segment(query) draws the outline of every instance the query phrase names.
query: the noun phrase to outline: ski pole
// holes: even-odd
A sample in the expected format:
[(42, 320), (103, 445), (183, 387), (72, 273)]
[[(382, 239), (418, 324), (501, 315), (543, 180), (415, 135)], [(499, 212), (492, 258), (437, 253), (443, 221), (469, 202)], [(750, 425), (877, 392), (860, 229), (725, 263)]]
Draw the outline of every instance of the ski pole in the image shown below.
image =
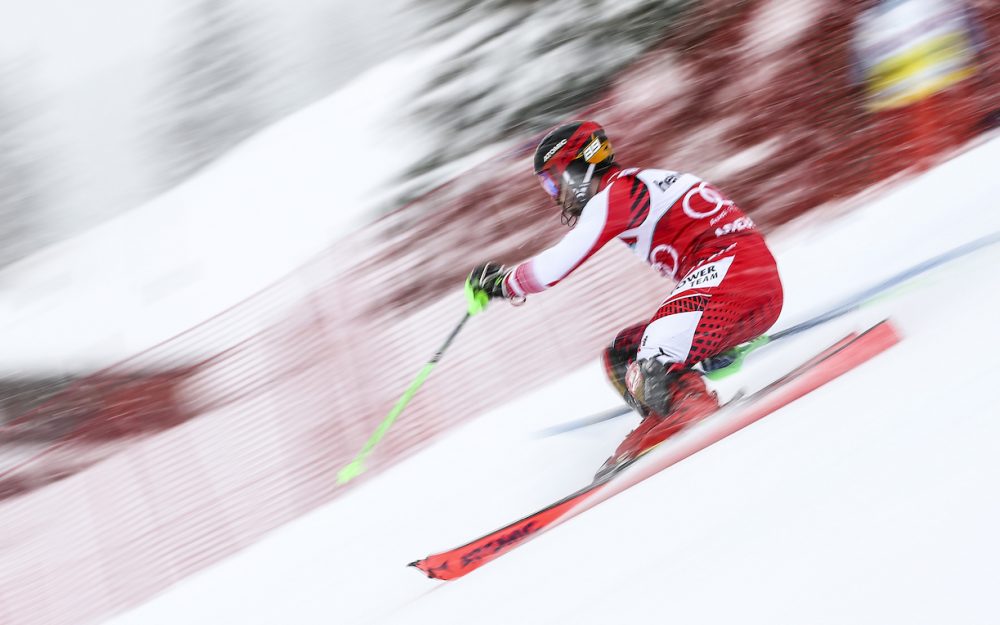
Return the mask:
[[(709, 379), (717, 381), (737, 373), (747, 355), (767, 345), (787, 337), (796, 335), (886, 298), (891, 297), (905, 291), (907, 282), (933, 269), (1000, 242), (1000, 232), (994, 232), (922, 262), (848, 298), (837, 306), (811, 318), (769, 335), (762, 335), (726, 352), (733, 359), (727, 366), (704, 372)], [(625, 415), (632, 411), (629, 407), (621, 407), (600, 412), (593, 415), (547, 428), (538, 432), (537, 436), (550, 436), (578, 429)]]
[(784, 338), (795, 335), (843, 316), (847, 314), (903, 291), (903, 287), (906, 282), (944, 264), (1000, 242), (1000, 232), (994, 232), (922, 262), (848, 298), (837, 306), (812, 318), (770, 335), (763, 335), (749, 342), (734, 348), (729, 355), (734, 360), (723, 368), (705, 372), (708, 378), (714, 380), (722, 379), (739, 371), (746, 356), (764, 346)]
[(385, 435), (396, 419), (402, 412), (430, 374), (445, 352), (473, 313), (468, 312), (451, 332), (443, 344), (431, 359), (424, 366), (413, 381), (374, 432), (369, 438), (355, 458), (338, 472), (338, 484), (344, 484), (358, 476), (365, 470), (364, 461), (371, 453), (374, 448)]
[(748, 342), (735, 347), (722, 354), (731, 359), (729, 363), (717, 369), (706, 369), (705, 374), (710, 380), (717, 381), (739, 372), (746, 357), (750, 354), (765, 346), (787, 337), (793, 336), (838, 318), (883, 299), (887, 299), (896, 293), (906, 290), (900, 285), (882, 285), (889, 290), (864, 298), (857, 298), (829, 311), (785, 329), (769, 335), (762, 335)]
[(592, 415), (552, 426), (536, 432), (535, 436), (540, 437), (547, 437), (586, 427), (623, 416), (632, 412), (634, 410), (629, 406), (625, 405), (608, 409)]

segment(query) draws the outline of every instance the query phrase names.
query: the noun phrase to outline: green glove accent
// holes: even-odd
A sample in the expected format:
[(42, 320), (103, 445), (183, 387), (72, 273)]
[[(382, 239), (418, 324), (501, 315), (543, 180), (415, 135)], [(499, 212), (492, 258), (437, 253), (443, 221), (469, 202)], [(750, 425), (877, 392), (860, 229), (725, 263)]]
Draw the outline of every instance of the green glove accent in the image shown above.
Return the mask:
[(465, 292), (467, 303), (468, 314), (471, 316), (477, 315), (485, 310), (489, 302), (489, 296), (484, 290), (476, 288), (468, 278), (465, 284)]

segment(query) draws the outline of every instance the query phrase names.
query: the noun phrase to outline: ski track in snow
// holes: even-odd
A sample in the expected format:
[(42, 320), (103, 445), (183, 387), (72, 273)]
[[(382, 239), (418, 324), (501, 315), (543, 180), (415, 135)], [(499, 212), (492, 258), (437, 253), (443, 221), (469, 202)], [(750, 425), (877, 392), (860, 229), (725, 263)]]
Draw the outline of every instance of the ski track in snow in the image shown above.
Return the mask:
[[(990, 389), (1000, 371), (994, 353), (1000, 339), (995, 311), (1000, 304), (1000, 283), (992, 269), (1000, 262), (1000, 246), (993, 246), (928, 273), (900, 293), (848, 317), (750, 356), (744, 373), (717, 386), (723, 396), (764, 382), (846, 331), (891, 315), (905, 335), (902, 343), (834, 382), (454, 582), (428, 580), (404, 564), (434, 551), (454, 547), (562, 497), (583, 484), (636, 421), (632, 415), (546, 439), (533, 436), (539, 429), (617, 405), (596, 363), (462, 426), (426, 449), (319, 510), (284, 527), (239, 555), (185, 580), (147, 604), (110, 621), (116, 625), (323, 623), (599, 623), (666, 619), (680, 623), (988, 623), (995, 615), (995, 563), (1000, 557), (1000, 500), (995, 493), (1000, 477), (1000, 425)], [(1000, 156), (1000, 138), (995, 138), (831, 223), (790, 226), (773, 238), (786, 288), (786, 309), (777, 327), (784, 327), (916, 263), (1000, 229), (996, 203), (1000, 182), (988, 176)]]

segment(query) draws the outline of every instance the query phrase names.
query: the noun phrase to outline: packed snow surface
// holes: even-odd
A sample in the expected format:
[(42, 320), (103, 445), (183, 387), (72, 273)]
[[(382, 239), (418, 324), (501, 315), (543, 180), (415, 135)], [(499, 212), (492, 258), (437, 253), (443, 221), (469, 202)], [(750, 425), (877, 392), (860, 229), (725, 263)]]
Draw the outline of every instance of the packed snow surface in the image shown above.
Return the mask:
[[(430, 553), (457, 546), (552, 502), (583, 485), (636, 421), (630, 416), (552, 437), (538, 437), (537, 431), (617, 404), (596, 363), (456, 429), (426, 449), (232, 558), (179, 583), (156, 599), (111, 621), (116, 625), (253, 624), (575, 623), (648, 622), (768, 624), (781, 623), (989, 623), (996, 617), (996, 562), (1000, 560), (999, 425), (993, 387), (1000, 369), (995, 356), (1000, 337), (995, 311), (1000, 305), (1000, 246), (991, 246), (933, 271), (850, 317), (758, 352), (740, 375), (717, 388), (724, 397), (742, 386), (753, 388), (848, 331), (890, 315), (904, 334), (903, 342), (854, 371), (454, 582), (430, 581), (405, 564)], [(786, 308), (778, 327), (790, 325), (854, 292), (960, 244), (1000, 231), (1000, 180), (991, 174), (1000, 157), (1000, 139), (994, 139), (832, 221), (809, 219), (772, 236), (786, 286)]]

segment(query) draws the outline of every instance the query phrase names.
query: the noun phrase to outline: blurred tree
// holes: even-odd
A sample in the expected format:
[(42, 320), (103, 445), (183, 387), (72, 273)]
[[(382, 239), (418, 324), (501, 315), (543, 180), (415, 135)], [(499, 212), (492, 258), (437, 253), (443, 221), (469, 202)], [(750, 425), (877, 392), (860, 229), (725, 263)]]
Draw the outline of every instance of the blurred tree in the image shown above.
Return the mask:
[(23, 257), (44, 243), (39, 239), (41, 218), (47, 196), (42, 179), (42, 158), (34, 114), (39, 110), (24, 100), (25, 78), (18, 68), (8, 64), (0, 64), (0, 268)]
[(268, 82), (265, 77), (267, 61), (261, 50), (266, 48), (244, 7), (232, 0), (194, 0), (181, 14), (183, 38), (171, 52), (163, 93), (167, 110), (162, 113), (159, 131), (165, 164), (162, 177), (163, 187), (170, 187), (190, 176), (274, 119), (276, 112), (270, 104)]
[[(423, 175), (494, 142), (550, 126), (562, 117), (592, 102), (615, 75), (651, 47), (663, 41), (664, 33), (693, 0), (481, 0), (428, 0), (427, 6), (440, 13), (437, 30), (432, 36), (439, 41), (450, 36), (463, 41), (458, 50), (443, 61), (429, 77), (421, 96), (413, 101), (411, 113), (440, 129), (439, 142), (411, 175)], [(431, 173), (424, 189), (439, 182)], [(411, 189), (417, 196), (423, 188)]]

